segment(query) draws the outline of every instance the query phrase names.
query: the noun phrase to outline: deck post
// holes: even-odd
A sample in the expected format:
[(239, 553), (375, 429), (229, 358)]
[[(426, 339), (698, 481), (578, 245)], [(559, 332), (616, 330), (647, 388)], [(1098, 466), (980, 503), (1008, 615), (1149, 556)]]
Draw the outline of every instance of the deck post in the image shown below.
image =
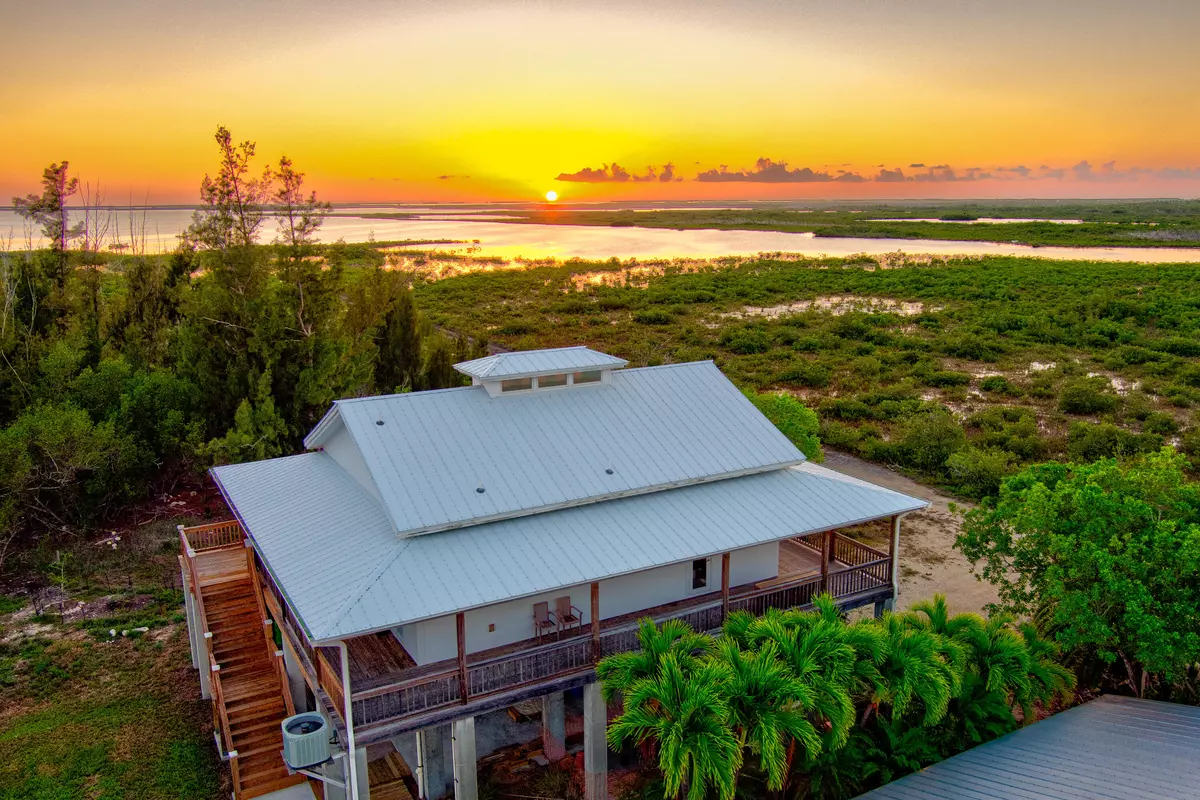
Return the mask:
[(887, 610), (894, 610), (899, 592), (899, 564), (898, 566), (901, 520), (901, 515), (892, 515), (891, 520), (891, 536), (889, 542), (889, 550), (892, 594), (890, 599), (884, 602)]
[(445, 724), (418, 730), (415, 735), (417, 756), (417, 770), (418, 792), (421, 800), (438, 800), (448, 793), (453, 780), (451, 766), (449, 762), (451, 747), (450, 725)]
[(829, 566), (832, 556), (832, 531), (826, 531), (822, 534), (821, 543), (821, 570), (820, 593), (825, 594), (828, 590), (828, 580)]
[(355, 749), (354, 755), (356, 771), (357, 800), (370, 800), (370, 784), (368, 758), (368, 748), (361, 746)]
[(607, 769), (608, 751), (606, 735), (607, 721), (607, 707), (601, 693), (601, 686), (597, 681), (583, 685), (584, 713), (584, 800), (607, 800)]
[(599, 582), (592, 582), (590, 588), (590, 618), (592, 645), (592, 658), (593, 664), (598, 663), (601, 657), (601, 626), (600, 609)]
[(722, 622), (728, 619), (729, 612), (730, 592), (730, 570), (731, 554), (725, 551), (722, 556), (721, 592), (722, 606)]
[(452, 721), (452, 751), (454, 794), (455, 800), (477, 800), (478, 794), (475, 731), (475, 720), (473, 716)]
[(191, 654), (191, 664), (194, 669), (199, 669), (200, 665), (199, 652), (197, 642), (197, 632), (198, 628), (195, 605), (191, 592), (190, 580), (186, 566), (183, 561), (184, 556), (180, 556), (181, 584), (184, 596), (186, 621), (189, 637), (189, 643)]
[(543, 753), (546, 759), (553, 764), (563, 759), (566, 755), (565, 702), (564, 691), (555, 691), (542, 697), (542, 741)]
[(457, 662), (460, 696), (460, 702), (464, 704), (468, 703), (468, 682), (466, 658), (465, 612), (457, 612), (456, 617), (457, 655)]

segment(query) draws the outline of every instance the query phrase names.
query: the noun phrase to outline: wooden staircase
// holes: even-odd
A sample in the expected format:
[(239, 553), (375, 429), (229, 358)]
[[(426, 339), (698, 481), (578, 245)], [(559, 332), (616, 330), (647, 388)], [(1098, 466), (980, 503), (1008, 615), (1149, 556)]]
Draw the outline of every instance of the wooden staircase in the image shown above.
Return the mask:
[(210, 670), (215, 725), (220, 731), (224, 755), (230, 762), (235, 800), (247, 800), (307, 781), (303, 775), (290, 774), (282, 759), (281, 720), (295, 713), (280, 653), (274, 643), (272, 630), (250, 560), (254, 555), (237, 536), (206, 537), (204, 528), (180, 529), (185, 560), (204, 638), (207, 659), (201, 657), (201, 667)]

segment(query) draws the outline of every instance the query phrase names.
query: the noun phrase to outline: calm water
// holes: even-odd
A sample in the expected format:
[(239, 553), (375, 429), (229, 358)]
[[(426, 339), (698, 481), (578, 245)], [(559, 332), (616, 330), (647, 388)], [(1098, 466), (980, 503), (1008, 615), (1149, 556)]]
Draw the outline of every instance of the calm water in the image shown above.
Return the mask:
[[(941, 255), (1020, 255), (1059, 260), (1076, 259), (1162, 263), (1200, 263), (1200, 248), (1101, 248), (1033, 247), (1003, 243), (881, 239), (817, 238), (811, 234), (749, 231), (689, 230), (512, 224), (480, 220), (459, 208), (422, 206), (386, 209), (428, 215), (421, 219), (393, 220), (338, 216), (327, 219), (319, 234), (320, 241), (364, 242), (369, 240), (448, 239), (471, 241), (473, 254), (511, 259), (635, 259), (706, 258), (784, 252), (810, 256), (882, 255), (893, 253)], [(146, 242), (151, 251), (168, 251), (191, 220), (191, 211), (163, 209), (145, 212)], [(0, 246), (23, 247), (27, 240), (23, 221), (10, 210), (0, 210)], [(128, 241), (129, 214), (114, 212), (109, 237)], [(379, 212), (381, 208), (339, 209), (337, 214)], [(263, 227), (263, 242), (274, 237), (274, 224), (269, 220)], [(40, 237), (32, 236), (34, 246), (40, 245)], [(456, 249), (453, 245), (440, 245), (438, 249)], [(134, 212), (139, 222), (143, 212)]]

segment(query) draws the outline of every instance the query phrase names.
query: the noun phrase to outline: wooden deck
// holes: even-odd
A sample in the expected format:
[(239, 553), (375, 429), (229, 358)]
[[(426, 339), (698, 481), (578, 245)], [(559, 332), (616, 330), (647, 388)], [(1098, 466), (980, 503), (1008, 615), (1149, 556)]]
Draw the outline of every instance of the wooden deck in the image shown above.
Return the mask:
[[(598, 658), (638, 648), (637, 628), (640, 618), (683, 620), (700, 632), (716, 633), (724, 621), (725, 607), (720, 591), (601, 621), (598, 653), (590, 624), (557, 638), (530, 639), (466, 655), (461, 665), (453, 659), (419, 667), (391, 633), (375, 634), (348, 642), (356, 731), (365, 741), (407, 730), (406, 720), (425, 724), (438, 714), (521, 689), (545, 686), (569, 676), (590, 673)], [(769, 608), (803, 608), (824, 591), (848, 607), (874, 602), (890, 591), (891, 563), (887, 554), (831, 532), (781, 542), (778, 578), (729, 589), (728, 610), (760, 614)], [(329, 668), (322, 670), (322, 682), (341, 714), (340, 653), (336, 648), (316, 648)], [(823, 555), (831, 557), (826, 570), (821, 569)]]

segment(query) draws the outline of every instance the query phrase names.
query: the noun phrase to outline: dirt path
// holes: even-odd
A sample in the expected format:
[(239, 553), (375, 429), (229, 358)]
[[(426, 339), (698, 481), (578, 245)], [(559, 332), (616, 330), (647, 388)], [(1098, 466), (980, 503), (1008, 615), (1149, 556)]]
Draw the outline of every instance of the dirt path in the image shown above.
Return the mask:
[(901, 527), (899, 608), (903, 609), (936, 593), (944, 593), (953, 612), (983, 612), (985, 605), (998, 599), (993, 585), (978, 580), (969, 571), (970, 564), (952, 545), (961, 528), (960, 518), (947, 509), (950, 502), (964, 503), (888, 469), (844, 453), (826, 449), (824, 467), (929, 501), (929, 508), (905, 517)]

